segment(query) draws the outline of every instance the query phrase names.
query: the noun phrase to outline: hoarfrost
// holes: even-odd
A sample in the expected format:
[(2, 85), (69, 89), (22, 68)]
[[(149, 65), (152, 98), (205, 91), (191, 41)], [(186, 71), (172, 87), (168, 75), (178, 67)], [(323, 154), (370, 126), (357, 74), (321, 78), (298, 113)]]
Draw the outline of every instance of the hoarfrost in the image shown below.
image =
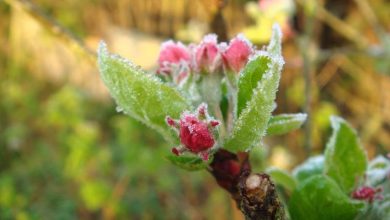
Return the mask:
[(304, 122), (306, 120), (307, 116), (307, 114), (305, 113), (297, 113), (295, 114), (280, 114), (277, 116), (283, 117), (281, 118), (286, 117), (285, 119), (279, 120), (271, 123), (274, 124), (279, 125), (288, 123), (293, 122)]
[(116, 106), (116, 111), (119, 113), (124, 112), (124, 109), (122, 107), (118, 106)]
[(267, 48), (268, 52), (272, 55), (280, 55), (281, 53), (281, 46), (282, 32), (280, 27), (278, 24), (274, 24), (272, 28), (272, 34), (270, 42)]
[(206, 43), (217, 43), (217, 35), (213, 33), (211, 34), (209, 34), (205, 35), (201, 42), (201, 44)]

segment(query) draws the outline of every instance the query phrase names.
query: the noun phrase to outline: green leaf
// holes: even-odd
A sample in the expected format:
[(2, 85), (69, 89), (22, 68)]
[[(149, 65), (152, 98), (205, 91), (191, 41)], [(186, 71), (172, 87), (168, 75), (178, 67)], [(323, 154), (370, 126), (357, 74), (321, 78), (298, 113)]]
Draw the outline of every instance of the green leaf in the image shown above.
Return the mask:
[(270, 42), (267, 48), (267, 50), (270, 54), (272, 56), (280, 56), (282, 51), (281, 38), (282, 40), (282, 32), (278, 24), (274, 24), (272, 28), (272, 34)]
[(105, 44), (101, 43), (98, 50), (98, 62), (101, 75), (103, 81), (108, 88), (110, 93), (118, 105), (119, 109), (124, 111), (127, 114), (161, 133), (167, 140), (172, 142), (174, 139), (173, 133), (167, 126), (165, 122), (165, 117), (169, 115), (174, 118), (178, 118), (183, 110), (190, 110), (190, 106), (182, 96), (174, 89), (164, 84), (156, 78), (145, 73), (141, 68), (136, 66), (129, 61), (116, 55), (109, 54)]
[(263, 50), (264, 54), (260, 54), (253, 59), (249, 61), (241, 73), (238, 83), (237, 107), (237, 116), (241, 115), (242, 110), (246, 108), (247, 102), (251, 100), (253, 93), (253, 91), (257, 86), (262, 77), (266, 72), (269, 68), (270, 60), (268, 53)]
[(315, 219), (316, 220), (327, 220), (331, 219), (340, 220), (348, 220), (353, 219), (364, 206), (364, 203), (350, 199), (340, 188), (335, 181), (330, 178), (323, 175), (316, 175), (302, 182), (293, 193), (289, 202), (289, 211), (292, 219), (297, 220)]
[[(175, 165), (186, 170), (191, 171), (195, 171), (203, 169), (207, 167), (208, 165), (208, 163), (203, 161), (202, 159), (196, 156), (192, 156), (182, 155), (178, 156), (174, 155), (170, 155), (166, 156), (166, 158)], [(212, 161), (212, 157), (211, 159), (210, 157), (208, 161)]]
[(293, 171), (293, 176), (299, 181), (297, 182), (302, 182), (307, 179), (313, 176), (318, 174), (322, 174), (324, 170), (324, 158), (323, 154), (318, 156), (312, 157), (308, 159), (302, 164), (296, 167)]
[(295, 114), (282, 114), (274, 116), (272, 116), (268, 124), (267, 133), (267, 135), (279, 135), (287, 133), (296, 129), (300, 128), (301, 126), (305, 121), (307, 117), (307, 114), (299, 113)]
[(355, 188), (358, 182), (359, 178), (362, 178), (366, 171), (367, 167), (367, 157), (364, 150), (360, 144), (355, 130), (345, 121), (341, 118), (333, 116), (331, 118), (331, 124), (333, 131), (332, 135), (327, 144), (325, 152), (325, 173), (336, 181), (344, 192), (348, 194)]
[[(270, 62), (267, 70), (258, 83), (255, 89), (253, 89), (253, 93), (251, 99), (247, 102), (246, 107), (235, 121), (233, 129), (231, 133), (225, 141), (223, 146), (228, 150), (235, 152), (248, 150), (254, 145), (259, 143), (261, 139), (265, 134), (271, 114), (275, 107), (274, 101), (276, 97), (276, 93), (278, 88), (282, 67), (284, 63), (283, 59), (280, 53), (270, 56)], [(281, 44), (281, 36), (279, 28), (275, 28), (272, 40), (273, 44)]]
[(295, 179), (287, 172), (278, 168), (274, 167), (271, 167), (266, 170), (266, 173), (270, 175), (272, 180), (277, 184), (282, 186), (291, 192), (295, 189), (297, 184)]

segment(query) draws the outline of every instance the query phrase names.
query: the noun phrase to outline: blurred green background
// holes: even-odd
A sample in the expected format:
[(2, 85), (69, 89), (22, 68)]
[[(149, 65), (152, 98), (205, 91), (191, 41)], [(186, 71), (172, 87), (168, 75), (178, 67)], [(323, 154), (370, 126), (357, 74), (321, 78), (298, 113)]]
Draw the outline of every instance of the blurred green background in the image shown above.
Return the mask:
[(0, 4), (0, 219), (243, 219), (229, 195), (219, 188), (207, 172), (186, 172), (172, 165), (163, 157), (170, 153), (170, 147), (158, 135), (141, 124), (118, 112), (99, 78), (94, 55), (99, 40), (105, 39), (111, 50), (128, 58), (150, 71), (155, 71), (160, 42), (171, 38), (188, 42), (199, 42), (205, 33), (213, 32), (232, 37), (241, 31), (260, 47), (267, 43), (271, 25), (276, 21), (280, 23), (285, 35), (283, 52), (286, 62), (278, 97), (277, 113), (307, 111), (311, 117), (305, 128), (284, 136), (267, 138), (262, 149), (257, 149), (251, 155), (255, 170), (259, 171), (270, 165), (291, 169), (310, 155), (321, 153), (330, 132), (328, 117), (333, 114), (342, 115), (357, 129), (370, 158), (390, 151), (390, 2), (385, 0), (351, 0), (341, 1), (277, 0), (267, 4), (256, 1), (184, 0), (87, 0), (83, 1), (69, 0), (58, 1), (42, 0), (2, 0)]

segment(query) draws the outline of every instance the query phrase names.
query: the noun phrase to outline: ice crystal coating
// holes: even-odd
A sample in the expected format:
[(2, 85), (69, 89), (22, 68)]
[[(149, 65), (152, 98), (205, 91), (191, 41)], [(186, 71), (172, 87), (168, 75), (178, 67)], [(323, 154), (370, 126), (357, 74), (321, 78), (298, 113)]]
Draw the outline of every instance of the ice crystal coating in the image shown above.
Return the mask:
[(179, 155), (184, 152), (188, 151), (192, 153), (197, 154), (204, 160), (208, 160), (209, 150), (215, 145), (215, 141), (214, 132), (215, 127), (219, 125), (219, 121), (210, 118), (208, 114), (207, 108), (207, 104), (201, 104), (197, 109), (196, 113), (184, 112), (181, 116), (179, 121), (177, 121), (168, 116), (166, 119), (167, 124), (177, 131), (179, 135), (181, 146), (173, 148), (172, 151), (175, 155)]

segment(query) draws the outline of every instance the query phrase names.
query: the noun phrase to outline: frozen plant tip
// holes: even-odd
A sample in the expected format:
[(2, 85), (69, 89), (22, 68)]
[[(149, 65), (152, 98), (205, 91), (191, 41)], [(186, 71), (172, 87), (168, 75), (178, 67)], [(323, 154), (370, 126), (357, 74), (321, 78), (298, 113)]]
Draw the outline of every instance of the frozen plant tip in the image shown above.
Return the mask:
[(197, 109), (196, 113), (185, 112), (181, 115), (180, 120), (175, 120), (168, 116), (166, 119), (167, 124), (177, 131), (179, 135), (181, 145), (177, 147), (172, 148), (172, 153), (178, 156), (187, 151), (199, 155), (203, 160), (207, 161), (209, 156), (209, 152), (211, 148), (215, 145), (215, 139), (214, 134), (216, 127), (220, 124), (219, 121), (213, 119), (208, 115), (207, 106), (206, 104), (201, 104)]

